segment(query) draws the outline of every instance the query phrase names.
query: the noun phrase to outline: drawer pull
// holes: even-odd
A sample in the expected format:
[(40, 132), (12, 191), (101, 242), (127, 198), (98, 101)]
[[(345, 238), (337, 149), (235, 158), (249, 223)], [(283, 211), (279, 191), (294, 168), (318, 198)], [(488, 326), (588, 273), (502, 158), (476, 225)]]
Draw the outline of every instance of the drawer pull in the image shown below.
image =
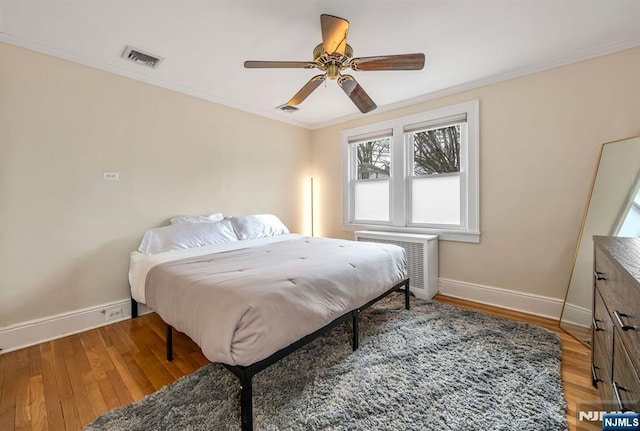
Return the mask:
[(603, 382), (603, 380), (598, 377), (597, 373), (598, 367), (592, 364), (591, 368), (592, 374), (592, 385), (595, 387), (597, 387), (597, 383), (599, 382)]
[(607, 280), (606, 275), (605, 273), (597, 271), (594, 271), (594, 276), (596, 280)]
[(628, 411), (623, 404), (620, 393), (621, 390), (626, 391), (625, 387), (619, 386), (614, 380), (613, 384), (614, 394), (620, 411), (623, 412)]
[(602, 322), (602, 320), (594, 318), (592, 323), (593, 325), (594, 331), (605, 331), (605, 329), (598, 326), (598, 322)]
[(628, 318), (632, 316), (619, 312), (618, 310), (614, 310), (614, 315), (619, 325), (623, 331), (634, 330), (634, 331), (637, 329), (636, 326), (631, 325), (627, 325), (623, 322), (622, 318)]

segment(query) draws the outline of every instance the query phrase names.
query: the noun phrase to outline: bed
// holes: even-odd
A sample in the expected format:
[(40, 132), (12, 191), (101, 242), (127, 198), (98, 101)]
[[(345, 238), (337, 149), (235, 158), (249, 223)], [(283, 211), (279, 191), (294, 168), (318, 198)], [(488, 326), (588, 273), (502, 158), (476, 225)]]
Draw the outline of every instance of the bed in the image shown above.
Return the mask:
[[(259, 215), (219, 220), (213, 223), (200, 223), (165, 229), (177, 232), (177, 240), (162, 238), (144, 238), (140, 250), (131, 254), (130, 279), (133, 311), (135, 317), (138, 303), (144, 303), (156, 312), (167, 325), (167, 359), (173, 359), (172, 338), (173, 328), (191, 337), (209, 360), (223, 364), (240, 379), (242, 430), (252, 430), (252, 376), (348, 319), (353, 321), (352, 348), (358, 348), (358, 327), (361, 311), (392, 292), (401, 289), (405, 289), (405, 306), (409, 309), (409, 292), (404, 249), (393, 245), (301, 236), (290, 233), (275, 216)], [(177, 249), (171, 241), (181, 243)]]

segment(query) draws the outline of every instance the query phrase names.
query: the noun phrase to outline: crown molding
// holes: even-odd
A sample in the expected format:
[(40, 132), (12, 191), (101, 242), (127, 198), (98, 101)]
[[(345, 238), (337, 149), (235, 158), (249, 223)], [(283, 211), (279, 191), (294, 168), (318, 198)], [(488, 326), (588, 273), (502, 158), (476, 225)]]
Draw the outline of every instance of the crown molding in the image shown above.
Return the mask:
[[(316, 123), (307, 123), (275, 115), (267, 111), (251, 108), (243, 104), (235, 102), (185, 86), (178, 85), (146, 74), (136, 73), (130, 70), (101, 62), (73, 52), (56, 48), (40, 42), (2, 32), (2, 19), (0, 10), (0, 41), (62, 59), (125, 77), (208, 101), (269, 119), (311, 130), (315, 130), (363, 118), (363, 114), (356, 113), (330, 120)], [(489, 85), (525, 76), (609, 54), (640, 46), (640, 37), (602, 45), (570, 55), (508, 71), (422, 95), (402, 101), (379, 107), (373, 115), (392, 111), (483, 87)]]
[[(640, 37), (612, 43), (601, 45), (595, 48), (579, 52), (572, 55), (562, 57), (546, 62), (533, 64), (529, 66), (493, 75), (419, 96), (399, 102), (383, 106), (374, 111), (373, 115), (396, 110), (407, 107), (476, 89), (486, 86), (533, 74), (606, 55), (629, 49), (640, 47)], [(316, 130), (326, 127), (344, 123), (349, 121), (363, 118), (362, 114), (355, 113), (332, 120), (308, 125), (311, 130)]]

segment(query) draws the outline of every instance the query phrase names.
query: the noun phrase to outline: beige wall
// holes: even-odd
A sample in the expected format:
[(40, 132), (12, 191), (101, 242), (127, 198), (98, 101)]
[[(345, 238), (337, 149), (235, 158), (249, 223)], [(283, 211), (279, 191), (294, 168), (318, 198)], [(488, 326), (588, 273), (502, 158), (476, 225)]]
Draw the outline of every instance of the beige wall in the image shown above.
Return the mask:
[[(0, 327), (7, 325), (128, 298), (128, 253), (137, 247), (144, 230), (164, 224), (169, 217), (180, 213), (201, 214), (222, 211), (227, 214), (276, 213), (294, 231), (304, 230), (303, 194), (308, 186), (311, 131), (295, 127), (118, 76), (0, 43)], [(120, 171), (120, 182), (103, 181), (103, 171)]]
[[(308, 178), (313, 173), (316, 202), (316, 234), (352, 238), (342, 227), (340, 130), (475, 99), (480, 99), (481, 244), (440, 242), (440, 276), (448, 279), (561, 298), (568, 282), (573, 253), (601, 143), (640, 134), (640, 49), (625, 51), (390, 112), (371, 116), (312, 132), (93, 69), (0, 43), (0, 280), (0, 326), (128, 298), (128, 252), (136, 248), (144, 231), (179, 213), (199, 214), (220, 211), (230, 214), (269, 212), (277, 214), (295, 231), (306, 231)], [(120, 182), (103, 181), (103, 171), (120, 171)]]
[(440, 243), (439, 277), (563, 299), (567, 286), (579, 230), (600, 148), (603, 143), (640, 134), (640, 49), (633, 49), (508, 81), (410, 107), (316, 130), (312, 135), (312, 152), (317, 201), (317, 230), (321, 235), (351, 238), (353, 233), (343, 230), (341, 202), (341, 153), (340, 130), (476, 99), (480, 99), (480, 203), (481, 243), (477, 244), (444, 241)]

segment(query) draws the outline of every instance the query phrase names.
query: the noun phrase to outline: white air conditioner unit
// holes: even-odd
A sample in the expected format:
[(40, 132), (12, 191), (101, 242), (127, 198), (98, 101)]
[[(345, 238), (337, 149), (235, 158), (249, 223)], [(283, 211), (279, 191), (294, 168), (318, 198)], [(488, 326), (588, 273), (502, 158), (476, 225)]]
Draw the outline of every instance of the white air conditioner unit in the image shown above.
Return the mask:
[(438, 293), (438, 235), (430, 235), (373, 231), (354, 231), (355, 241), (360, 241), (392, 244), (400, 246), (404, 248), (406, 253), (408, 274), (410, 280), (410, 290), (417, 298), (430, 299)]

